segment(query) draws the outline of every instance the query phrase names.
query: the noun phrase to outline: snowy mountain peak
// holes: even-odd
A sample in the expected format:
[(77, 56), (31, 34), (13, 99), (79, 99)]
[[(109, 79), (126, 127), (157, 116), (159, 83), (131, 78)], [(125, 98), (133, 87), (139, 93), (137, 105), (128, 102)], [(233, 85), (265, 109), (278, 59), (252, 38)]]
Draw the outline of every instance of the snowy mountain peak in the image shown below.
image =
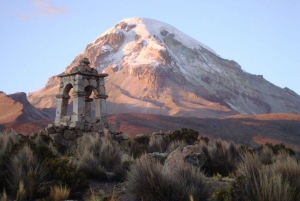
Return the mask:
[[(77, 56), (74, 60), (64, 71), (68, 73), (74, 66), (78, 65), (79, 60), (83, 57), (89, 58), (92, 67), (96, 68), (99, 72), (105, 72), (109, 74), (106, 81), (106, 88), (108, 96), (108, 112), (115, 113), (135, 112), (140, 113), (152, 113), (168, 115), (181, 115), (207, 117), (222, 117), (236, 113), (251, 114), (256, 114), (277, 112), (300, 113), (300, 97), (289, 90), (282, 89), (265, 80), (262, 76), (253, 75), (242, 70), (237, 62), (221, 58), (210, 48), (183, 33), (172, 26), (156, 20), (145, 18), (129, 18), (123, 20), (108, 30), (87, 46), (83, 53)], [(28, 96), (31, 103), (40, 108), (55, 106), (55, 99), (54, 95), (57, 91), (58, 79), (52, 78), (44, 88)]]
[(137, 35), (141, 36), (141, 38), (158, 37), (162, 40), (162, 36), (163, 36), (168, 32), (174, 34), (176, 40), (180, 41), (181, 42), (186, 46), (190, 48), (197, 48), (200, 46), (216, 54), (212, 49), (196, 40), (185, 34), (174, 27), (166, 23), (158, 21), (153, 19), (136, 17), (137, 18), (127, 18), (121, 21), (115, 26), (105, 32), (101, 35), (99, 37), (103, 36), (110, 33), (121, 33), (119, 32), (126, 33), (122, 31), (124, 31), (128, 32), (130, 30), (134, 31)]

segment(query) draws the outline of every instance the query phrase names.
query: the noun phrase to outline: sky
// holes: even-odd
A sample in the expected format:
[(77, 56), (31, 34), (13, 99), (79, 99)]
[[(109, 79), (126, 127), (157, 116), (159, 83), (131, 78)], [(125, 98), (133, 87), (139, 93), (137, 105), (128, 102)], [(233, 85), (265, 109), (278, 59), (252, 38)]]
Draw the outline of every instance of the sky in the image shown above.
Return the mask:
[(29, 93), (42, 88), (47, 82), (49, 77), (59, 74), (73, 61), (76, 56), (83, 52), (86, 46), (108, 29), (124, 19), (134, 17), (143, 17), (158, 20), (171, 25), (209, 47), (223, 58), (235, 61), (240, 64), (243, 70), (252, 74), (261, 75), (270, 82), (282, 88), (287, 87), (300, 95), (300, 0), (294, 0), (285, 1), (279, 0), (209, 0), (88, 0), (0, 0), (0, 90), (8, 94), (19, 92)]

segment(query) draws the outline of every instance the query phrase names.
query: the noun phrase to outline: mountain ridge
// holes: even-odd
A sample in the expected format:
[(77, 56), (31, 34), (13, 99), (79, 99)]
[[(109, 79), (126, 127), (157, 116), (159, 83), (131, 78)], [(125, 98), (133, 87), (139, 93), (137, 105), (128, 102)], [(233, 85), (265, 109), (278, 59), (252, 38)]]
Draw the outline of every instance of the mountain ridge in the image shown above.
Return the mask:
[[(102, 72), (108, 73), (110, 77), (106, 78), (106, 91), (109, 96), (107, 100), (108, 110), (111, 114), (130, 112), (159, 114), (166, 115), (208, 117), (223, 117), (235, 114), (256, 114), (280, 112), (293, 113), (300, 113), (300, 96), (288, 88), (283, 89), (270, 83), (260, 75), (253, 75), (244, 71), (238, 63), (232, 60), (223, 59), (210, 48), (195, 40), (170, 25), (146, 18), (129, 18), (120, 22), (102, 34), (86, 47), (83, 53), (79, 54), (64, 71), (68, 73), (73, 67), (77, 65), (80, 58), (87, 57), (91, 62), (91, 66)], [(55, 107), (55, 94), (58, 90), (59, 80), (55, 77), (51, 77), (45, 87), (27, 96), (29, 101), (38, 108), (48, 108)]]

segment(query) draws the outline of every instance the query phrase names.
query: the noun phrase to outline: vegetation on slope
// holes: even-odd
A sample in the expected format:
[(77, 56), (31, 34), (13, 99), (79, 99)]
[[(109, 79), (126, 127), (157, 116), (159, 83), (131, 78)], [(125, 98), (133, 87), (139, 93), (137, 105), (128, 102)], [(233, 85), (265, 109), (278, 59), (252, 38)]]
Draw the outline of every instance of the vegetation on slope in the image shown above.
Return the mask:
[[(30, 138), (22, 137), (13, 132), (0, 134), (0, 190), (0, 199), (5, 200), (64, 200), (68, 199), (87, 200), (186, 200), (255, 200), (260, 201), (275, 200), (300, 200), (300, 154), (282, 144), (267, 144), (254, 149), (247, 146), (221, 140), (216, 140), (212, 142), (207, 138), (199, 135), (197, 131), (190, 129), (183, 128), (164, 134), (150, 136), (144, 135), (130, 139), (120, 144), (112, 140), (109, 135), (101, 136), (97, 134), (84, 134), (69, 150), (62, 150), (59, 145), (46, 135), (39, 133)], [(189, 165), (179, 167), (178, 171), (174, 171), (164, 168), (165, 155), (157, 160), (147, 153), (163, 153), (167, 155), (179, 147), (184, 147), (190, 144), (197, 144), (208, 159), (200, 169)], [(124, 192), (115, 192), (110, 195), (93, 192), (89, 193), (90, 182), (113, 182), (124, 183)], [(220, 182), (226, 181), (229, 187), (214, 188), (216, 178)]]

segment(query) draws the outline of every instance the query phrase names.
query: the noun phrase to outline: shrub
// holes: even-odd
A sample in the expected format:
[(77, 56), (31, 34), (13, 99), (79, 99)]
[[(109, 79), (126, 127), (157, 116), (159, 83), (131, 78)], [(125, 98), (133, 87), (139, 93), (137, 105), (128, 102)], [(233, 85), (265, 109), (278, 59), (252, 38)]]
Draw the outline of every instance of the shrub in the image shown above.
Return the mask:
[(210, 188), (204, 177), (202, 173), (198, 170), (191, 166), (187, 166), (175, 172), (171, 172), (167, 169), (163, 169), (163, 166), (155, 159), (148, 155), (143, 155), (130, 169), (127, 175), (126, 185), (130, 193), (134, 195), (137, 199), (141, 199), (145, 201), (149, 200), (190, 200), (190, 196), (195, 200), (205, 200), (209, 197), (210, 193)]
[(290, 156), (295, 155), (295, 151), (293, 149), (289, 148), (288, 148), (282, 143), (273, 145), (272, 143), (266, 143), (265, 146), (269, 148), (273, 151), (274, 154), (278, 154), (278, 153), (283, 151), (288, 153)]
[(138, 158), (145, 153), (148, 153), (149, 151), (149, 146), (145, 144), (140, 144), (135, 140), (131, 140), (133, 139), (129, 140), (128, 140), (127, 144), (127, 148), (129, 155), (133, 157), (134, 159)]
[(211, 144), (207, 145), (203, 143), (200, 142), (200, 146), (204, 154), (206, 155), (207, 159), (205, 163), (202, 168), (207, 174), (211, 176), (218, 173), (222, 175), (223, 176), (228, 176), (232, 171), (233, 173), (236, 169), (237, 163), (240, 159), (240, 154), (238, 149), (236, 145), (232, 142), (228, 142), (220, 140), (218, 140), (213, 144)]
[(166, 151), (168, 153), (170, 153), (175, 150), (179, 147), (183, 148), (184, 147), (188, 145), (185, 141), (174, 141), (170, 143)]
[(150, 138), (151, 137), (147, 135), (144, 135), (140, 136), (133, 138), (134, 141), (140, 144), (147, 145), (149, 145)]
[(271, 149), (267, 147), (263, 147), (258, 153), (259, 159), (262, 164), (268, 165), (274, 163), (276, 160), (276, 156), (272, 150), (273, 149)]
[(116, 165), (121, 165), (122, 163), (121, 159), (123, 154), (121, 149), (119, 145), (116, 141), (110, 140), (107, 138), (101, 138), (102, 146), (101, 145), (99, 156), (100, 154), (100, 159), (101, 165), (105, 167), (107, 171), (112, 171)]
[(70, 194), (70, 189), (68, 189), (68, 187), (60, 185), (59, 186), (55, 185), (57, 186), (51, 187), (50, 195), (51, 199), (51, 200), (56, 201), (60, 201), (67, 200)]
[(234, 200), (232, 198), (232, 188), (221, 188), (219, 189), (213, 193), (212, 197), (217, 201), (230, 201)]
[(274, 170), (275, 174), (280, 174), (282, 177), (283, 181), (288, 182), (293, 189), (295, 193), (294, 196), (294, 200), (299, 200), (300, 198), (300, 164), (298, 163), (297, 162), (295, 158), (289, 157), (289, 156), (285, 154), (280, 154), (282, 155), (274, 164)]
[(187, 144), (191, 145), (192, 144), (198, 139), (199, 133), (200, 132), (191, 129), (183, 128), (180, 130), (176, 130), (169, 134), (165, 136), (166, 141), (170, 142), (169, 143), (173, 141), (180, 141), (184, 140)]
[(242, 162), (238, 166), (238, 173), (242, 176), (238, 177), (238, 181), (241, 185), (240, 193), (235, 195), (240, 199), (237, 200), (244, 200), (263, 201), (272, 200), (277, 201), (281, 200), (288, 201), (295, 200), (295, 190), (289, 181), (285, 179), (283, 174), (276, 170), (276, 166), (272, 165), (262, 165), (257, 154), (252, 154), (247, 153), (243, 158)]
[(63, 185), (67, 186), (70, 190), (70, 199), (78, 199), (82, 197), (82, 196), (86, 191), (89, 187), (90, 182), (87, 178), (87, 177), (84, 173), (80, 171), (76, 171), (76, 167), (74, 165), (70, 164), (68, 159), (51, 158), (47, 158), (42, 164), (48, 168), (49, 168), (50, 174), (51, 174), (51, 178), (49, 178), (50, 182), (54, 183), (56, 185)]
[(25, 193), (31, 201), (39, 192), (39, 188), (40, 184), (46, 181), (46, 177), (49, 171), (42, 164), (34, 154), (32, 150), (31, 150), (29, 146), (25, 146), (19, 150), (15, 155), (11, 156), (6, 164), (5, 178), (8, 185), (8, 189), (10, 190), (10, 194), (15, 195), (20, 193), (23, 195), (20, 190), (20, 187), (24, 188), (24, 197)]
[(159, 152), (161, 153), (165, 151), (166, 151), (167, 147), (167, 142), (164, 140), (162, 136), (152, 136), (150, 137), (149, 146), (149, 152), (151, 153), (155, 152)]
[(16, 134), (12, 132), (13, 133), (0, 133), (0, 157), (1, 157), (6, 153), (12, 148), (13, 144), (17, 143), (19, 139), (18, 138), (17, 134)]

